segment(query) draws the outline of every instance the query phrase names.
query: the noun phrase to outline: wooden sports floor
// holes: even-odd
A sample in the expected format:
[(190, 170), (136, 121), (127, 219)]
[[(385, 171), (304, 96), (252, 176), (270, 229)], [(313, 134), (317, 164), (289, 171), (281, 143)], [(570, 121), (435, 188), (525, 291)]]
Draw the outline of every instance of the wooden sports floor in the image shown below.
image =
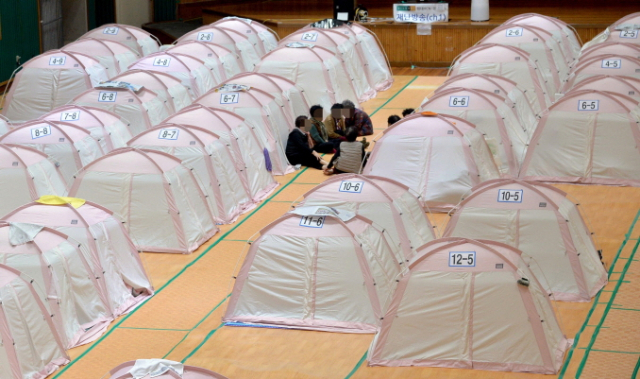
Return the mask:
[[(329, 379), (456, 378), (552, 378), (544, 375), (436, 368), (367, 368), (366, 353), (373, 335), (345, 334), (292, 330), (224, 326), (220, 322), (233, 286), (233, 279), (246, 253), (248, 241), (252, 240), (260, 229), (286, 212), (301, 195), (325, 179), (320, 170), (304, 169), (278, 179), (280, 185), (272, 195), (234, 224), (221, 226), (221, 231), (192, 255), (143, 254), (143, 261), (157, 291), (155, 296), (131, 313), (114, 321), (108, 332), (94, 343), (70, 351), (72, 362), (51, 376), (57, 379), (97, 379), (122, 362), (139, 358), (164, 358), (210, 369), (234, 379), (288, 379), (325, 378)], [(634, 378), (640, 366), (640, 254), (637, 254), (640, 234), (640, 188), (558, 185), (576, 199), (592, 228), (610, 274), (610, 284), (590, 303), (554, 303), (565, 335), (577, 341), (569, 352), (559, 378)], [(371, 116), (378, 132), (383, 131), (388, 115), (400, 114), (403, 108), (418, 106), (446, 77), (416, 76), (419, 71), (404, 70), (402, 75), (396, 75), (394, 86), (363, 105)], [(449, 216), (438, 214), (429, 217), (442, 231)]]

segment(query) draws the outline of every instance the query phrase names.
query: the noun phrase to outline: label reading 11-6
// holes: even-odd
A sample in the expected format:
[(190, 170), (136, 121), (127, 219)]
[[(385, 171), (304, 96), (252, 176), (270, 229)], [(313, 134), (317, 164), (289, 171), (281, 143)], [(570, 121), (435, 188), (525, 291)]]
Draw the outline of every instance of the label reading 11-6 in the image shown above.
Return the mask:
[(523, 198), (523, 190), (517, 190), (499, 189), (498, 196), (498, 202), (500, 202), (521, 203)]
[(449, 267), (476, 267), (476, 251), (465, 251), (463, 252), (449, 252)]
[(315, 228), (322, 228), (324, 224), (325, 218), (324, 216), (301, 216), (300, 222), (299, 225), (301, 226)]
[(469, 103), (469, 96), (450, 96), (449, 106), (452, 107), (468, 107)]
[(364, 183), (363, 181), (352, 181), (344, 180), (346, 181), (342, 181), (339, 188), (339, 192), (357, 193), (361, 193)]
[(173, 140), (177, 140), (179, 134), (179, 130), (175, 129), (161, 129), (158, 135), (158, 139)]
[(578, 103), (578, 110), (581, 111), (598, 111), (599, 109), (599, 100), (579, 100)]

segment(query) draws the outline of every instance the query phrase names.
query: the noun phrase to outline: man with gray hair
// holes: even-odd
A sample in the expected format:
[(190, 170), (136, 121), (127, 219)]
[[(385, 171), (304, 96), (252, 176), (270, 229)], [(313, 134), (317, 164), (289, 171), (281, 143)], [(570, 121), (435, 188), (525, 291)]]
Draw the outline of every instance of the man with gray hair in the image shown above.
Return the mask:
[(367, 113), (361, 110), (356, 108), (354, 103), (349, 100), (345, 100), (342, 102), (345, 119), (346, 127), (354, 127), (358, 132), (358, 136), (373, 135), (373, 126), (370, 118)]

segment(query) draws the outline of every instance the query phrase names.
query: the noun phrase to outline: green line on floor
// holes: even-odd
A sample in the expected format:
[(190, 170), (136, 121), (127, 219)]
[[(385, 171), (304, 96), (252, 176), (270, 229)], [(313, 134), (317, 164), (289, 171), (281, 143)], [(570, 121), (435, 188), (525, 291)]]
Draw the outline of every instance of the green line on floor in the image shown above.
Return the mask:
[(222, 323), (217, 327), (209, 332), (202, 342), (193, 350), (180, 362), (183, 363), (183, 364), (197, 352), (221, 327), (225, 325)]
[(391, 97), (388, 100), (375, 110), (369, 115), (370, 117), (374, 115), (397, 96), (398, 95), (411, 84), (418, 78), (418, 76), (414, 76), (414, 78), (410, 81), (403, 87)]
[(640, 358), (639, 358), (636, 364), (633, 372), (631, 376), (631, 379), (633, 379), (637, 378), (638, 374), (638, 372), (640, 369)]
[(345, 378), (346, 379), (350, 379), (357, 371), (366, 360), (367, 352), (364, 353), (364, 354), (353, 369), (352, 370)]

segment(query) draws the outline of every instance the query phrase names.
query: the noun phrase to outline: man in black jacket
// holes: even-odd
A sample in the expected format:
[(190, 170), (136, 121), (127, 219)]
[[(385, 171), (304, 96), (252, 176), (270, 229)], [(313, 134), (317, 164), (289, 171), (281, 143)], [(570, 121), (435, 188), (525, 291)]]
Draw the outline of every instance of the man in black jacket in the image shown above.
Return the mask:
[(286, 148), (286, 157), (293, 166), (298, 164), (315, 168), (321, 170), (327, 169), (327, 164), (316, 151), (313, 151), (309, 146), (309, 138), (305, 128), (310, 122), (306, 116), (300, 116), (296, 118), (295, 124), (297, 128), (291, 131), (288, 137)]

